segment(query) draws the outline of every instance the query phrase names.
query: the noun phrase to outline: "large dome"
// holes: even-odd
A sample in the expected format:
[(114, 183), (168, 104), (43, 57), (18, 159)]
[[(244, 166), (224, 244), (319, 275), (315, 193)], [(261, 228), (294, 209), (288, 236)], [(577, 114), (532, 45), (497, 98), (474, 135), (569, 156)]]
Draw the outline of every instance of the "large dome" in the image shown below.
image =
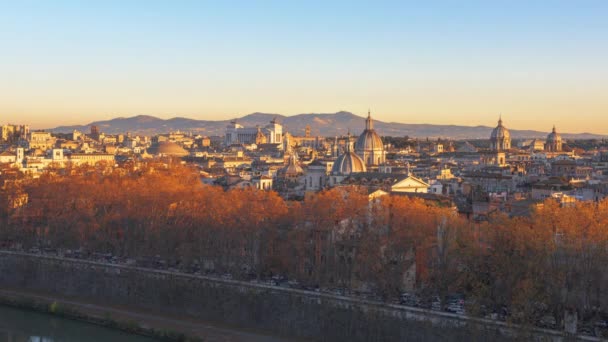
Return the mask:
[(379, 135), (373, 130), (368, 130), (366, 129), (358, 138), (355, 144), (355, 149), (358, 153), (360, 151), (373, 150), (383, 150), (383, 143)]
[(189, 154), (186, 150), (177, 144), (169, 141), (154, 143), (148, 150), (149, 153), (154, 155), (169, 156), (181, 157), (185, 156)]
[(385, 154), (383, 142), (374, 129), (370, 111), (367, 116), (365, 129), (358, 138), (355, 145), (355, 153), (360, 156), (368, 167), (373, 167), (385, 163)]
[(353, 152), (349, 150), (343, 154), (338, 157), (334, 164), (332, 168), (332, 174), (340, 174), (347, 175), (353, 173), (366, 172), (366, 167), (363, 159)]

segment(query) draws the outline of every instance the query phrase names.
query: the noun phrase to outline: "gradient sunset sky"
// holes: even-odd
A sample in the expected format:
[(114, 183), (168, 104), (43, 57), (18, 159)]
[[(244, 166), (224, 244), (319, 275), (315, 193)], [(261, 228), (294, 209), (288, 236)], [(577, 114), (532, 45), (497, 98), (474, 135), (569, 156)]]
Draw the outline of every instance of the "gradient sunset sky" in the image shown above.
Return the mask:
[(508, 128), (550, 131), (554, 123), (561, 132), (583, 132), (608, 133), (608, 1), (289, 1), (128, 1), (0, 1), (0, 123), (28, 123), (36, 129), (66, 124), (84, 124), (96, 120), (145, 114), (166, 118), (177, 116), (213, 120), (228, 119), (257, 111), (290, 115), (299, 113), (349, 111), (363, 116), (370, 107), (375, 118), (385, 121), (494, 126), (500, 112)]

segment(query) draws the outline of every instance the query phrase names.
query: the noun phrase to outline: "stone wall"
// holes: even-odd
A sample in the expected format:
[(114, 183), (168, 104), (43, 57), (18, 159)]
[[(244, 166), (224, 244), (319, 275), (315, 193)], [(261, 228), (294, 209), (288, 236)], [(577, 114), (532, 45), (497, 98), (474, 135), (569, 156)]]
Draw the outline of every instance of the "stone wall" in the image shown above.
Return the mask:
[[(110, 304), (125, 305), (161, 313), (190, 316), (212, 322), (218, 322), (245, 329), (261, 330), (286, 336), (325, 341), (464, 341), (509, 340), (515, 337), (524, 338), (532, 332), (513, 328), (503, 323), (480, 319), (473, 319), (451, 314), (306, 291), (268, 286), (263, 285), (126, 266), (105, 264), (87, 261), (0, 251), (0, 288), (14, 288), (75, 297)], [(550, 340), (561, 340), (562, 334), (536, 330), (533, 334), (541, 334)]]

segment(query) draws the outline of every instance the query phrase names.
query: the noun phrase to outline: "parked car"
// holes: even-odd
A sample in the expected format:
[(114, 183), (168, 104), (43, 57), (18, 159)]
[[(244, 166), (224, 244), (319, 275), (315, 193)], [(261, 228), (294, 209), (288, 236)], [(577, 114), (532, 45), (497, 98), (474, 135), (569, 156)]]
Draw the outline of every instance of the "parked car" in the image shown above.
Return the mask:
[(551, 315), (544, 315), (538, 320), (537, 325), (543, 328), (554, 329), (557, 327), (557, 323), (555, 317)]
[(459, 294), (453, 294), (448, 296), (446, 301), (447, 305), (445, 309), (447, 311), (453, 313), (461, 314), (465, 314), (465, 303), (464, 296)]
[(402, 305), (417, 307), (418, 307), (422, 304), (421, 303), (420, 299), (416, 295), (412, 293), (405, 292), (401, 294), (399, 302)]

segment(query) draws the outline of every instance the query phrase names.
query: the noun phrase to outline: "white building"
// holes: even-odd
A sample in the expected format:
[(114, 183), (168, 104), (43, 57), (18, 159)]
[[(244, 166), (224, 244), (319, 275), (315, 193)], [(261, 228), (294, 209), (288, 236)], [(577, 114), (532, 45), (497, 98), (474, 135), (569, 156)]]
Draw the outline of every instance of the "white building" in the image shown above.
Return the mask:
[(232, 121), (226, 128), (226, 132), (224, 141), (226, 145), (239, 144), (251, 144), (255, 143), (260, 131), (265, 137), (266, 143), (273, 144), (283, 144), (283, 126), (274, 119), (263, 128), (255, 127), (245, 127), (239, 124), (235, 121)]
[(273, 178), (271, 177), (265, 176), (261, 176), (259, 177), (254, 177), (250, 180), (255, 186), (257, 189), (261, 190), (265, 190), (267, 191), (272, 190), (273, 182)]
[(401, 192), (422, 193), (427, 193), (430, 186), (429, 184), (423, 181), (423, 180), (411, 175), (399, 181), (391, 186), (391, 192)]

